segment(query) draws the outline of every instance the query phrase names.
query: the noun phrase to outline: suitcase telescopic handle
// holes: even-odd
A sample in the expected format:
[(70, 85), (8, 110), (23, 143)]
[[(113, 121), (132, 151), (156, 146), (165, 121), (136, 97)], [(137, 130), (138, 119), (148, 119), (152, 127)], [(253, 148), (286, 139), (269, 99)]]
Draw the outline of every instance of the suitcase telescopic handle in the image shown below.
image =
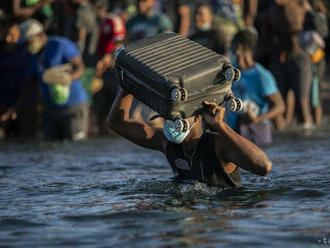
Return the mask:
[(124, 46), (122, 46), (116, 50), (115, 55), (115, 64), (117, 60), (117, 56), (118, 57), (120, 53), (124, 51), (126, 47)]

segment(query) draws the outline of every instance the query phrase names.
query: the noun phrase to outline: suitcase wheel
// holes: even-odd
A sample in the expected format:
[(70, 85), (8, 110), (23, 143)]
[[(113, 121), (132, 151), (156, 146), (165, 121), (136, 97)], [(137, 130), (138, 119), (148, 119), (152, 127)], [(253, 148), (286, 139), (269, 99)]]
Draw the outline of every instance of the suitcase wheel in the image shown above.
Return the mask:
[(235, 73), (233, 81), (239, 81), (241, 77), (241, 73), (240, 70), (236, 69), (234, 69)]
[(241, 99), (237, 98), (235, 99), (237, 104), (237, 108), (236, 111), (239, 112), (243, 110), (243, 103)]
[(184, 101), (188, 98), (188, 93), (186, 89), (185, 88), (181, 88), (180, 90), (181, 94), (181, 100)]
[(181, 99), (181, 92), (179, 88), (178, 87), (174, 87), (171, 92), (171, 97), (172, 101), (177, 102), (179, 102)]
[(184, 132), (188, 130), (189, 128), (189, 122), (186, 120), (176, 120), (175, 123), (175, 127), (176, 131), (180, 132), (182, 131)]
[(227, 104), (228, 109), (233, 112), (237, 111), (241, 111), (243, 107), (243, 103), (241, 99), (236, 98), (233, 98), (229, 99), (229, 100)]
[(226, 81), (230, 81), (234, 80), (235, 76), (235, 69), (231, 67), (229, 67), (225, 69), (224, 76)]
[(171, 97), (172, 101), (176, 102), (185, 101), (188, 97), (188, 93), (186, 89), (184, 88), (182, 88), (174, 87), (171, 92)]

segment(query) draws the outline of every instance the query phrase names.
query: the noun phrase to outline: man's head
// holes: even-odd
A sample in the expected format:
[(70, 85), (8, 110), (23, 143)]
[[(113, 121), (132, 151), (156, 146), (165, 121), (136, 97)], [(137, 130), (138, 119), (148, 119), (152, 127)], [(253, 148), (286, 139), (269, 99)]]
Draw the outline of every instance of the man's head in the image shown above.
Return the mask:
[(38, 21), (34, 19), (30, 19), (19, 25), (21, 26), (19, 26), (22, 36), (22, 40), (23, 42), (27, 42), (27, 47), (29, 52), (33, 54), (37, 54), (45, 45), (47, 40), (47, 37), (44, 31), (43, 25)]
[(95, 7), (95, 11), (98, 17), (98, 18), (103, 19), (105, 18), (109, 7), (109, 1), (105, 0), (97, 0), (94, 5)]
[[(246, 67), (246, 65), (243, 65), (247, 62), (246, 60), (248, 59), (253, 60), (253, 55), (257, 45), (257, 35), (252, 32), (248, 30), (242, 30), (244, 31), (239, 31), (234, 37), (232, 41), (231, 48), (232, 52), (237, 56), (237, 61), (240, 67), (241, 66)], [(245, 68), (240, 68), (243, 69), (247, 69)]]
[(12, 18), (7, 18), (0, 21), (0, 38), (1, 42), (6, 44), (9, 45), (14, 45), (19, 41), (20, 37), (20, 32), (21, 34), (19, 27), (18, 22), (16, 19)]
[(210, 29), (212, 24), (213, 18), (212, 10), (210, 5), (206, 3), (201, 3), (196, 7), (195, 18), (195, 24), (197, 29), (201, 30), (205, 30)]
[(138, 10), (139, 14), (146, 16), (148, 16), (153, 12), (154, 0), (137, 0)]

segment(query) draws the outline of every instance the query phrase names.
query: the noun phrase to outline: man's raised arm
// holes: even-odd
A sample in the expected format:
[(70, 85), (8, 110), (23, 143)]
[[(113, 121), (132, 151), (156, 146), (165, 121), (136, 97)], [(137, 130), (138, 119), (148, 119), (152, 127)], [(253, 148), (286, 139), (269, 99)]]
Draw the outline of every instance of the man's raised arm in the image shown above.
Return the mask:
[(243, 169), (247, 170), (251, 172), (262, 176), (266, 175), (270, 172), (272, 168), (272, 164), (265, 153), (257, 146), (231, 129), (223, 120), (224, 120), (225, 109), (215, 104), (216, 103), (204, 102), (208, 109), (208, 113), (204, 115), (204, 119), (209, 126), (210, 126), (212, 131), (219, 133), (218, 137), (215, 142), (215, 149), (218, 159), (222, 159), (227, 162), (231, 162)]
[(108, 125), (112, 130), (134, 143), (150, 149), (159, 150), (164, 152), (166, 147), (167, 141), (165, 137), (161, 128), (157, 128), (149, 126), (148, 124), (140, 120), (130, 120), (129, 113), (130, 109), (133, 99), (133, 95), (128, 93), (121, 88), (117, 96), (108, 116), (106, 121)]

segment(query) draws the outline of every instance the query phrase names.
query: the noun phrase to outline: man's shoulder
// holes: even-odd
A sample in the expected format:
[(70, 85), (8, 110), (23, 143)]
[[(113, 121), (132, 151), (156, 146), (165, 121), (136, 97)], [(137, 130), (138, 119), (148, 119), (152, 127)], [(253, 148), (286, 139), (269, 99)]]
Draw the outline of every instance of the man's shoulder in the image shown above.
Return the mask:
[(57, 43), (62, 45), (63, 44), (73, 44), (73, 42), (67, 38), (66, 37), (56, 36), (50, 36), (48, 39), (48, 44)]
[(257, 64), (256, 62), (255, 67), (256, 72), (262, 75), (271, 75), (271, 74), (270, 70), (269, 70), (262, 65), (258, 63)]
[(272, 73), (267, 69), (261, 65), (257, 63), (256, 67), (258, 72), (259, 83), (260, 87), (264, 90), (266, 95), (269, 95), (274, 93), (278, 91), (278, 89), (276, 81)]
[(171, 22), (171, 21), (168, 15), (163, 13), (154, 13), (151, 18), (154, 22), (161, 23), (159, 24), (166, 23)]
[(133, 24), (142, 20), (142, 17), (138, 14), (130, 18), (127, 22), (127, 26), (131, 26)]

